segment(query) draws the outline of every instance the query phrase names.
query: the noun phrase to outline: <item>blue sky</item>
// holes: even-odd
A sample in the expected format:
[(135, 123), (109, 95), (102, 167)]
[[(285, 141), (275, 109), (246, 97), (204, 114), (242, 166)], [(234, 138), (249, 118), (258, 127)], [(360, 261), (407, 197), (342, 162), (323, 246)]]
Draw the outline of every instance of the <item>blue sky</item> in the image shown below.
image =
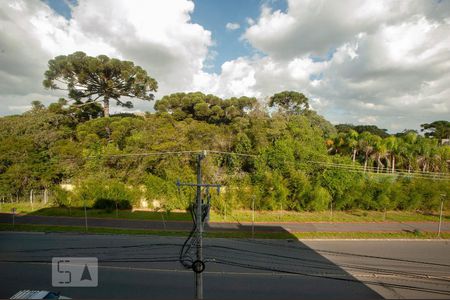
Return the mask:
[[(258, 52), (248, 43), (240, 38), (248, 26), (248, 17), (256, 21), (260, 14), (262, 5), (268, 5), (274, 10), (286, 11), (287, 7), (286, 0), (194, 0), (195, 8), (191, 18), (192, 23), (199, 24), (212, 33), (212, 37), (215, 45), (211, 47), (211, 54), (205, 63), (204, 71), (210, 72), (220, 73), (221, 66), (224, 62), (244, 56), (250, 56)], [(71, 7), (67, 4), (76, 5), (78, 0), (42, 0), (46, 3), (55, 11), (69, 20), (71, 17)], [(226, 28), (226, 23), (236, 23), (240, 25), (240, 29), (232, 30)]]
[[(216, 45), (211, 48), (217, 53), (215, 60), (206, 62), (212, 64), (213, 68), (206, 68), (206, 71), (213, 71), (220, 74), (220, 67), (225, 62), (243, 56), (250, 56), (257, 51), (246, 42), (240, 39), (240, 37), (248, 26), (247, 17), (257, 21), (262, 5), (267, 4), (275, 10), (285, 11), (287, 7), (286, 0), (271, 1), (251, 0), (196, 0), (194, 12), (192, 16), (192, 22), (200, 24), (206, 29), (212, 32), (212, 36)], [(226, 29), (226, 23), (236, 23), (240, 25), (240, 28), (233, 30)]]
[(61, 15), (65, 17), (66, 19), (70, 19), (71, 17), (71, 9), (69, 5), (69, 4), (73, 5), (77, 5), (77, 0), (66, 0), (68, 1), (62, 0), (41, 0), (46, 3), (57, 12)]

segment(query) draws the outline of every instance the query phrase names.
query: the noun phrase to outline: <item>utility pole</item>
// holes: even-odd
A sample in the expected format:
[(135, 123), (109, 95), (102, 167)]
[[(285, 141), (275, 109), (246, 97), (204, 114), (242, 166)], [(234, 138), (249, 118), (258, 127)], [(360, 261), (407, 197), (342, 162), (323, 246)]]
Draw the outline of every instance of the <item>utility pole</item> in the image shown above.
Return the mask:
[(438, 230), (438, 237), (440, 237), (442, 224), (443, 210), (444, 199), (446, 195), (447, 194), (441, 194), (441, 199), (440, 214)]
[(333, 219), (333, 202), (331, 199), (330, 206), (330, 220), (332, 223)]
[[(204, 271), (205, 267), (203, 256), (203, 228), (203, 220), (207, 218), (207, 214), (203, 219), (204, 209), (206, 207), (206, 212), (204, 213), (208, 214), (209, 207), (209, 188), (212, 187), (218, 188), (217, 189), (218, 194), (220, 190), (220, 185), (216, 184), (204, 184), (202, 181), (201, 162), (206, 156), (206, 151), (202, 151), (197, 157), (197, 183), (182, 183), (177, 180), (177, 186), (189, 186), (196, 187), (196, 204), (194, 208), (195, 216), (196, 240), (196, 261), (193, 262), (191, 267), (195, 273), (196, 299), (203, 299), (203, 279), (202, 272)], [(202, 188), (205, 187), (206, 189), (208, 203), (204, 204), (202, 198)]]
[[(205, 156), (204, 152), (197, 156), (197, 202), (196, 200), (197, 206), (197, 211), (196, 215), (197, 229), (198, 238), (197, 249), (197, 260), (203, 263), (202, 238), (203, 233), (202, 210), (201, 185), (202, 185), (201, 162)], [(203, 299), (203, 277), (201, 272), (195, 273), (196, 279), (196, 299)]]

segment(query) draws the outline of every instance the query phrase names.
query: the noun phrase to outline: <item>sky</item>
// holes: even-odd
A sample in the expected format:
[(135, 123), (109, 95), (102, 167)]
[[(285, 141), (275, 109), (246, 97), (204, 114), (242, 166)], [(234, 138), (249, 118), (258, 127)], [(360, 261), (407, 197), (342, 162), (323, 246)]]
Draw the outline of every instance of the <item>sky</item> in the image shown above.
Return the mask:
[[(421, 123), (450, 119), (450, 0), (376, 0), (328, 0), (147, 0), (2, 0), (0, 6), (0, 115), (19, 114), (29, 109), (31, 101), (38, 99), (46, 105), (66, 95), (60, 91), (50, 91), (43, 88), (42, 83), (48, 60), (56, 56), (82, 51), (92, 56), (103, 54), (125, 60), (130, 60), (143, 67), (159, 84), (156, 100), (169, 93), (199, 91), (225, 97), (254, 96), (264, 104), (272, 94), (285, 90), (292, 90), (304, 93), (310, 100), (311, 106), (333, 123), (374, 124), (391, 132), (398, 132), (408, 128), (419, 129)], [(154, 102), (135, 100), (135, 107), (130, 111), (152, 111)], [(113, 113), (127, 109), (112, 106)]]

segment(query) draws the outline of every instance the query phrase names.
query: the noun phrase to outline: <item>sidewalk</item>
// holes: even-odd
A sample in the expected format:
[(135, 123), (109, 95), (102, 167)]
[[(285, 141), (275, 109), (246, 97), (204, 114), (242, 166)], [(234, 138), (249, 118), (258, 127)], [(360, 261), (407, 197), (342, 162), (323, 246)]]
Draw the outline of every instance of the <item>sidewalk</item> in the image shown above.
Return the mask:
[[(416, 230), (424, 232), (438, 232), (438, 222), (391, 222), (344, 223), (335, 222), (325, 223), (254, 223), (254, 230), (257, 232), (355, 232), (412, 232)], [(186, 221), (169, 221), (165, 222), (152, 220), (147, 221), (139, 220), (88, 218), (88, 226), (93, 227), (102, 227), (132, 229), (167, 230), (178, 231), (189, 231), (192, 227), (192, 222)], [(15, 224), (57, 225), (68, 226), (85, 226), (85, 218), (69, 217), (28, 216), (19, 216), (15, 215)], [(205, 226), (205, 231), (246, 231), (251, 232), (253, 223), (249, 222), (237, 223), (211, 222)], [(12, 214), (0, 213), (0, 224), (12, 224)], [(450, 232), (450, 222), (443, 222), (441, 232)]]

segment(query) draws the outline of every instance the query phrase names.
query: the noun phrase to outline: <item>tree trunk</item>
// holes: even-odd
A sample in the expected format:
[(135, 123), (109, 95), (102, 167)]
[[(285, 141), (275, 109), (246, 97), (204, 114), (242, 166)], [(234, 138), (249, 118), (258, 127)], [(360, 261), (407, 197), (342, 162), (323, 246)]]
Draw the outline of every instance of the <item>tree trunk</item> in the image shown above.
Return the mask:
[(356, 149), (353, 149), (353, 154), (352, 159), (353, 163), (355, 163), (356, 155)]
[(392, 173), (395, 173), (395, 157), (393, 154), (392, 159)]
[(382, 172), (384, 168), (384, 164), (381, 162), (381, 158), (379, 156), (377, 159), (377, 173), (379, 173), (380, 167), (381, 165), (381, 167)]
[(103, 107), (104, 117), (108, 118), (110, 116), (109, 111), (109, 98), (107, 97), (105, 97), (103, 101)]

